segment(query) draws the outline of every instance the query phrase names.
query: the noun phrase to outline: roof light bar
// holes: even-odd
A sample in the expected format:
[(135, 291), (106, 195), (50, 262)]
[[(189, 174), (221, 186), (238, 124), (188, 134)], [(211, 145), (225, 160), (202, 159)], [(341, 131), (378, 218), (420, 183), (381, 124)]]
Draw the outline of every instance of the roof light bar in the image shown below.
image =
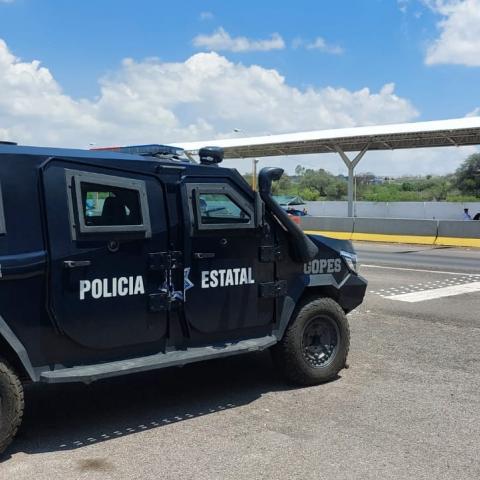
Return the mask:
[(176, 147), (169, 146), (156, 144), (150, 144), (146, 145), (118, 146), (107, 147), (93, 148), (90, 150), (99, 151), (111, 151), (120, 153), (133, 154), (145, 156), (157, 156), (161, 155), (170, 156), (181, 156), (184, 154), (184, 150), (180, 148)]

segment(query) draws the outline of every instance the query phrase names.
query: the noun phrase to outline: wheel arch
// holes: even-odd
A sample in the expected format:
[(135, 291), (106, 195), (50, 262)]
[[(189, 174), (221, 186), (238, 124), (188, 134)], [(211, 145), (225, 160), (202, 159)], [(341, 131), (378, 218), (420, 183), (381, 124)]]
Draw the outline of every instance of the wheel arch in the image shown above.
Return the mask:
[(313, 286), (305, 288), (302, 293), (296, 301), (290, 297), (285, 297), (284, 306), (278, 328), (274, 333), (278, 341), (281, 340), (288, 326), (300, 308), (311, 301), (317, 298), (330, 298), (339, 304), (339, 290), (332, 285), (324, 285), (320, 286)]
[(330, 298), (334, 300), (339, 304), (339, 290), (332, 285), (323, 285), (321, 286), (313, 286), (305, 288), (302, 294), (297, 303), (299, 306), (321, 297), (326, 298)]
[(28, 355), (23, 345), (2, 317), (0, 315), (0, 357), (3, 357), (15, 369), (22, 380), (27, 380), (34, 381), (36, 378), (35, 372)]

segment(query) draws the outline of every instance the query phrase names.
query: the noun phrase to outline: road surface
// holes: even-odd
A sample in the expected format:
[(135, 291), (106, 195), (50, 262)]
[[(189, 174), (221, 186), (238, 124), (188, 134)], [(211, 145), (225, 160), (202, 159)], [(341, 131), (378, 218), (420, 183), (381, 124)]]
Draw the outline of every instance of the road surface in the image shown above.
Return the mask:
[(366, 302), (350, 316), (352, 335), (350, 368), (330, 383), (310, 388), (290, 388), (278, 377), (267, 354), (239, 357), (96, 383), (88, 387), (72, 385), (29, 388), (27, 392), (28, 407), (21, 434), (0, 465), (0, 479), (16, 480), (141, 479), (302, 479), (480, 479), (480, 250), (358, 244), (362, 275), (370, 279)]
[(360, 258), (361, 263), (368, 265), (381, 265), (393, 267), (399, 267), (454, 272), (480, 274), (480, 249), (457, 248), (437, 246), (425, 246), (396, 244), (380, 244), (361, 242), (356, 242), (355, 247)]

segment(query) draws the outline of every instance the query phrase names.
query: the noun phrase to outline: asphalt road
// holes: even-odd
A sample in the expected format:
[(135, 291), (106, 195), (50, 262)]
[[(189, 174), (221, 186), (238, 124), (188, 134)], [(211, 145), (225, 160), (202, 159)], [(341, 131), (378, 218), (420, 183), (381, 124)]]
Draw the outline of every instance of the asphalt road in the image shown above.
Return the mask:
[(355, 247), (360, 259), (361, 263), (366, 264), (382, 265), (407, 268), (435, 270), (466, 273), (480, 273), (480, 249), (457, 248), (437, 246), (425, 246), (398, 244), (379, 244), (363, 242), (356, 242)]
[(289, 388), (277, 375), (267, 354), (246, 356), (106, 381), (89, 386), (37, 387), (27, 390), (27, 412), (21, 433), (0, 466), (1, 480), (156, 479), (413, 479), (480, 479), (480, 292), (475, 290), (480, 272), (480, 251), (471, 250), (358, 244), (362, 273), (370, 280), (366, 302), (350, 316), (352, 339), (349, 367), (334, 382), (310, 388)]

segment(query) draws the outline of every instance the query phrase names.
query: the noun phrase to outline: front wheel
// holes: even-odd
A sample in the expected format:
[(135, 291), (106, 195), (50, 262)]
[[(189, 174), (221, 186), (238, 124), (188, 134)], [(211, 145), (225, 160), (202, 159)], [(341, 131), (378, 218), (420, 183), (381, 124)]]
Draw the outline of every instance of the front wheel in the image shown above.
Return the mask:
[(0, 357), (0, 455), (6, 449), (13, 439), (21, 422), (24, 408), (24, 397), (23, 388), (19, 378), (11, 367), (4, 361)]
[(318, 298), (307, 303), (300, 307), (288, 327), (281, 341), (272, 348), (272, 354), (275, 362), (289, 381), (302, 385), (313, 385), (328, 381), (336, 377), (339, 371), (345, 367), (350, 341), (350, 332), (347, 318), (343, 310), (332, 298)]

